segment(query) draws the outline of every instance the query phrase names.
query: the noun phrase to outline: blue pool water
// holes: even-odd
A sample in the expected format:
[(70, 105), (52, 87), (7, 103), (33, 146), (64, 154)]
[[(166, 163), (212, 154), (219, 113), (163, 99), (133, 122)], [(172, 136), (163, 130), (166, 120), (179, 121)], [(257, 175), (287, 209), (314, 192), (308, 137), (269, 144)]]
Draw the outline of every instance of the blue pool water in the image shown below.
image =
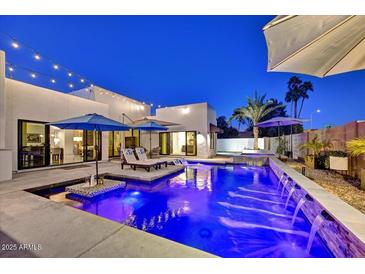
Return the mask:
[(80, 209), (118, 222), (123, 223), (162, 237), (224, 257), (333, 257), (320, 238), (316, 235), (310, 254), (305, 251), (311, 226), (300, 211), (294, 225), (290, 224), (296, 204), (291, 200), (289, 206), (285, 209), (286, 196), (282, 198), (277, 190), (278, 179), (269, 167), (249, 167), (237, 165), (228, 166), (195, 165), (186, 168), (184, 172), (159, 180), (151, 186), (130, 182), (126, 189), (116, 190), (90, 200), (84, 200), (75, 207)]

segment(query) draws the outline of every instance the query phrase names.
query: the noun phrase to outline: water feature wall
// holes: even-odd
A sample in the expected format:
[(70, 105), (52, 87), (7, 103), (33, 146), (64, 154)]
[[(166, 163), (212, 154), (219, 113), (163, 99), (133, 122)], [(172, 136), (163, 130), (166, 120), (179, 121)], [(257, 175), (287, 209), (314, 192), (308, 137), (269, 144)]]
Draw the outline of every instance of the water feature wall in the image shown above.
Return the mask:
[[(365, 257), (365, 243), (357, 237), (339, 221), (332, 217), (331, 213), (317, 201), (310, 196), (304, 188), (309, 187), (306, 181), (303, 187), (300, 181), (301, 174), (298, 174), (297, 178), (286, 185), (286, 196), (295, 184), (297, 184), (296, 190), (291, 193), (291, 198), (297, 204), (301, 201), (300, 209), (312, 225), (316, 225), (317, 233), (323, 240), (334, 255), (334, 256), (344, 258), (361, 258)], [(282, 176), (283, 172), (287, 173), (289, 171), (283, 169), (291, 169), (290, 173), (297, 172), (278, 160), (270, 158), (269, 165), (278, 178), (279, 181)], [(284, 178), (281, 183), (280, 193), (285, 180)], [(306, 199), (304, 203), (303, 198)], [(317, 183), (313, 182), (311, 183), (315, 184)], [(363, 228), (365, 232), (365, 226)]]

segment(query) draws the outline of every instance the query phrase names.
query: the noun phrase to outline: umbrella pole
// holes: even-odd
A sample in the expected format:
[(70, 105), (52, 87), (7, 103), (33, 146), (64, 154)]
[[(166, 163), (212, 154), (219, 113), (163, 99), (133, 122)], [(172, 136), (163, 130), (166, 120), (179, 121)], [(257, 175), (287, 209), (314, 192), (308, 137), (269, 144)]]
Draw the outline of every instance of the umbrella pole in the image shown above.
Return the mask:
[(98, 178), (99, 180), (98, 171), (98, 143), (97, 132), (98, 131), (94, 130), (95, 136), (95, 141), (96, 145), (95, 143), (96, 155), (96, 183), (98, 186)]
[(292, 138), (293, 125), (291, 125), (290, 141), (290, 151), (291, 149), (290, 154), (291, 158), (293, 158), (293, 136)]
[(152, 141), (151, 131), (149, 132), (150, 138), (150, 151), (149, 152), (151, 160), (152, 158), (152, 152), (151, 150), (152, 144), (151, 145)]

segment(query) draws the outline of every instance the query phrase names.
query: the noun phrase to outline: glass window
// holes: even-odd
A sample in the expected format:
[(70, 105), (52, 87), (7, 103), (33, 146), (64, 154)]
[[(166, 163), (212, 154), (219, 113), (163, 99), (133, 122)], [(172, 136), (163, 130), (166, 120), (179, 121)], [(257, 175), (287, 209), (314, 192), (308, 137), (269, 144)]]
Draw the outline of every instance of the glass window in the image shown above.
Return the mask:
[(132, 148), (139, 147), (140, 145), (140, 134), (139, 130), (129, 130), (124, 133), (125, 139), (125, 148)]
[(56, 127), (50, 126), (50, 164), (55, 165), (72, 163), (83, 162), (83, 130), (63, 130)]
[(159, 138), (160, 154), (165, 155), (171, 154), (170, 153), (170, 149), (169, 134), (171, 133), (167, 132), (164, 132), (159, 134)]
[(170, 135), (170, 154), (175, 155), (186, 155), (186, 133), (184, 132), (171, 132)]
[(122, 137), (122, 133), (118, 131), (113, 131), (115, 132), (109, 132), (109, 157), (119, 157), (120, 155), (121, 143)]
[(86, 152), (86, 161), (94, 161), (96, 158), (96, 151), (95, 146), (97, 143), (98, 147), (98, 159), (101, 160), (101, 133), (99, 132), (89, 131), (85, 131), (84, 134), (85, 140), (84, 145)]
[(47, 165), (46, 152), (46, 142), (47, 133), (46, 124), (39, 122), (20, 121), (19, 122), (19, 138), (18, 165), (19, 169), (29, 168), (40, 167)]
[(196, 132), (194, 131), (188, 131), (190, 132), (186, 132), (186, 155), (194, 156), (197, 155), (197, 147), (196, 136)]
[(211, 132), (210, 135), (210, 149), (215, 149), (215, 133)]

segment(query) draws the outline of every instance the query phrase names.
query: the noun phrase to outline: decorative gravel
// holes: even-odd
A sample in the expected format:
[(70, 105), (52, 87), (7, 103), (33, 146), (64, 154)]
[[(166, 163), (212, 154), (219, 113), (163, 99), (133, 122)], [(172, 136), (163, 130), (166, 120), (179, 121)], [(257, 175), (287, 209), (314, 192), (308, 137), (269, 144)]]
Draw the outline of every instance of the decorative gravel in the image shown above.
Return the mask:
[[(360, 184), (359, 180), (357, 180), (346, 178), (340, 174), (324, 170), (313, 169), (306, 167), (306, 176), (311, 179), (317, 183), (329, 192), (337, 196), (341, 199), (347, 203), (360, 211), (365, 214), (365, 191), (360, 189), (359, 188)], [(303, 164), (293, 161), (288, 161), (287, 164), (299, 172), (302, 170)]]

